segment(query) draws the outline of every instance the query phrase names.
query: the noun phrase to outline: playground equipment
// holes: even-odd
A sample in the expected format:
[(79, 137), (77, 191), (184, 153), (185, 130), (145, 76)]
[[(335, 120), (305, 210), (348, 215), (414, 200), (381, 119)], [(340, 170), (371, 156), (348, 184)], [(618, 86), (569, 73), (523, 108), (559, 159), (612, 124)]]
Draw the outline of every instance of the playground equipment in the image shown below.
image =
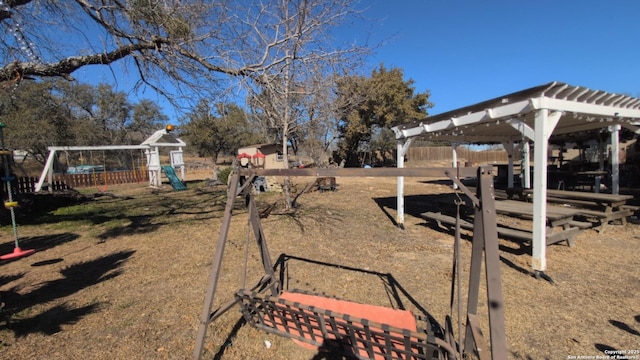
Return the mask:
[[(177, 148), (177, 150), (173, 150), (169, 152), (171, 170), (176, 169), (180, 170), (182, 182), (184, 183), (185, 177), (185, 171), (182, 148), (186, 146), (185, 142), (170, 133), (174, 130), (173, 125), (168, 125), (163, 129), (157, 131), (140, 145), (148, 147), (146, 151), (150, 186), (155, 187), (160, 187), (162, 183), (161, 179), (162, 169), (160, 158), (160, 148), (166, 147), (173, 148)], [(165, 176), (166, 174), (175, 190), (178, 190), (174, 184), (177, 179), (175, 172), (169, 172), (165, 171)], [(173, 174), (174, 179), (170, 178)]]
[[(170, 164), (171, 170), (179, 169), (183, 184), (185, 177), (185, 170), (183, 158), (183, 148), (187, 145), (180, 139), (171, 133), (174, 129), (172, 125), (167, 125), (165, 128), (157, 131), (143, 142), (139, 145), (119, 145), (97, 146), (52, 146), (48, 147), (49, 155), (38, 182), (35, 187), (36, 192), (41, 191), (44, 186), (53, 182), (54, 165), (58, 152), (87, 151), (91, 152), (95, 151), (99, 151), (103, 153), (103, 160), (101, 165), (91, 164), (89, 168), (80, 168), (80, 171), (89, 171), (93, 176), (94, 187), (98, 188), (97, 181), (102, 175), (102, 179), (106, 180), (106, 168), (104, 156), (104, 152), (108, 151), (123, 150), (133, 151), (134, 150), (143, 150), (146, 158), (149, 180), (150, 187), (159, 187), (163, 184), (161, 176), (163, 171), (160, 159), (160, 153), (162, 148), (170, 148), (177, 149), (169, 151)], [(170, 175), (168, 170), (163, 172), (166, 174), (175, 190), (176, 187), (176, 180), (180, 182), (174, 170)], [(75, 166), (74, 171), (79, 169)], [(50, 186), (49, 191), (53, 191)]]
[(170, 182), (170, 183), (174, 190), (186, 190), (186, 186), (184, 182), (180, 180), (176, 174), (173, 166), (169, 165), (167, 165), (160, 167), (162, 168), (162, 172), (166, 175)]
[(5, 260), (19, 258), (33, 254), (36, 250), (30, 249), (25, 250), (20, 248), (15, 213), (15, 207), (18, 206), (18, 202), (13, 200), (13, 191), (11, 183), (15, 178), (11, 173), (9, 163), (11, 161), (12, 151), (5, 149), (4, 136), (4, 129), (6, 125), (0, 122), (0, 153), (4, 167), (4, 173), (2, 179), (5, 183), (5, 187), (8, 200), (4, 201), (4, 205), (10, 212), (15, 244), (13, 253), (2, 255), (1, 254), (0, 259)]
[[(421, 168), (277, 169), (235, 168), (231, 175), (227, 202), (213, 261), (193, 355), (196, 360), (201, 358), (209, 325), (233, 307), (238, 304), (247, 323), (261, 330), (286, 337), (317, 348), (331, 348), (349, 356), (361, 359), (463, 359), (472, 354), (481, 359), (507, 359), (503, 302), (494, 197), (492, 166), (476, 168)], [(293, 176), (334, 177), (338, 176), (377, 177), (449, 177), (471, 200), (475, 210), (473, 240), (469, 274), (466, 314), (462, 313), (461, 297), (460, 226), (456, 225), (450, 302), (451, 314), (446, 317), (443, 335), (429, 327), (418, 328), (416, 321), (403, 312), (381, 307), (332, 298), (304, 291), (284, 289), (283, 278), (275, 273), (252, 190), (254, 180), (260, 176)], [(212, 310), (222, 266), (223, 256), (235, 203), (239, 195), (248, 209), (248, 225), (253, 234), (259, 251), (264, 275), (254, 283), (247, 285), (246, 277), (247, 259), (245, 255), (245, 274), (240, 288), (223, 305)], [(478, 313), (483, 257), (484, 267), (490, 342), (486, 342), (482, 335)], [(473, 193), (459, 180), (466, 177), (478, 177), (477, 195)], [(457, 340), (453, 326), (454, 298), (458, 301), (456, 321), (459, 325)], [(462, 320), (466, 323), (463, 331)]]

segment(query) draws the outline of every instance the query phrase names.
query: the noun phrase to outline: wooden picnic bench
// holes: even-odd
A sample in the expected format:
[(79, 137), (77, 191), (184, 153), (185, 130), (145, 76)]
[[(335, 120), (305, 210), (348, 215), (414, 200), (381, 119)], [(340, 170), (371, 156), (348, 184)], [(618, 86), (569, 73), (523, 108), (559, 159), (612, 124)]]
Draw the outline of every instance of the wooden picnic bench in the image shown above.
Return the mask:
[[(550, 227), (562, 227), (566, 229), (570, 226), (582, 229), (586, 229), (593, 226), (592, 222), (579, 221), (576, 217), (580, 217), (583, 211), (579, 209), (552, 205), (547, 204), (546, 212), (547, 226)], [(534, 210), (533, 203), (510, 200), (496, 200), (496, 211), (503, 214), (512, 215), (532, 219)]]
[[(627, 195), (600, 193), (594, 193), (574, 191), (558, 190), (547, 190), (547, 202), (570, 205), (572, 209), (577, 210), (579, 215), (586, 218), (595, 219), (600, 225), (595, 229), (602, 232), (607, 224), (613, 221), (620, 221), (622, 225), (626, 225), (626, 218), (634, 213), (633, 207), (627, 206), (626, 202), (633, 199), (633, 195)], [(529, 195), (533, 195), (533, 189), (524, 189), (522, 194)]]
[[(573, 226), (566, 222), (561, 231), (554, 231), (554, 227), (547, 227), (546, 244), (549, 245), (564, 241), (566, 241), (569, 246), (573, 246), (575, 236), (579, 233), (580, 228)], [(507, 238), (513, 238), (528, 241), (532, 241), (533, 237), (532, 231), (511, 228), (498, 224), (497, 229), (498, 235)], [(436, 212), (427, 212), (422, 214), (426, 218), (436, 221), (439, 226), (448, 225), (455, 225), (456, 221), (455, 217)], [(460, 227), (463, 229), (473, 229), (473, 224), (467, 220), (461, 219), (460, 222)], [(497, 206), (495, 211), (499, 211)]]

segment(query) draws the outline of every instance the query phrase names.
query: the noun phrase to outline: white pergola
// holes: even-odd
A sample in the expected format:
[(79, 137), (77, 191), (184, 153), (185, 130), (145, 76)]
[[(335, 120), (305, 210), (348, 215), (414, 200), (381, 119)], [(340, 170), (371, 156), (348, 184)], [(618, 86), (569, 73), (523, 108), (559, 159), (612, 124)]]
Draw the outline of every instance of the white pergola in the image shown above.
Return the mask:
[[(403, 167), (405, 156), (414, 138), (418, 136), (424, 140), (447, 141), (452, 142), (455, 166), (455, 150), (458, 143), (483, 144), (502, 144), (509, 155), (509, 186), (513, 186), (513, 155), (518, 151), (523, 152), (523, 187), (530, 188), (529, 169), (529, 143), (534, 143), (534, 169), (547, 169), (547, 156), (550, 139), (554, 137), (574, 138), (598, 131), (609, 131), (612, 155), (612, 192), (619, 193), (619, 174), (618, 167), (620, 131), (623, 127), (640, 135), (640, 99), (558, 82), (552, 82), (476, 104), (430, 117), (422, 121), (417, 121), (393, 127), (397, 142), (397, 167)], [(546, 271), (546, 217), (547, 171), (534, 171), (533, 192), (534, 217), (533, 224), (532, 267), (537, 271)], [(398, 178), (397, 202), (397, 224), (404, 226), (404, 178)]]

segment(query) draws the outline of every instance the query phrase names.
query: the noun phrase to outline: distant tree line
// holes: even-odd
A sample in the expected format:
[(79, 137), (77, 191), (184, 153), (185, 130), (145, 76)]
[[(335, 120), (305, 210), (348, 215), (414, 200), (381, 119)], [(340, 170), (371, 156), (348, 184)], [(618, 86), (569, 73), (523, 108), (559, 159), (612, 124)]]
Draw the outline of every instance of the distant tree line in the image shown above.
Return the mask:
[(168, 119), (157, 103), (149, 100), (142, 100), (133, 104), (124, 92), (114, 91), (110, 85), (103, 84), (96, 86), (61, 80), (45, 80), (43, 81), (27, 81), (9, 91), (0, 92), (0, 119), (7, 126), (5, 130), (5, 144), (8, 148), (24, 150), (33, 158), (44, 164), (48, 154), (47, 146), (86, 146), (139, 144), (159, 128), (163, 128)]
[[(114, 91), (110, 85), (102, 84), (96, 86), (61, 80), (24, 81), (10, 91), (0, 92), (0, 115), (4, 123), (8, 126), (6, 144), (9, 148), (26, 150), (32, 157), (43, 163), (47, 159), (47, 146), (85, 146), (138, 144), (171, 121), (179, 123), (178, 133), (189, 145), (189, 150), (203, 157), (209, 157), (215, 163), (220, 155), (234, 154), (238, 148), (257, 143), (278, 143), (283, 135), (257, 103), (247, 108), (239, 104), (214, 102), (202, 99), (180, 119), (169, 119), (156, 102), (144, 99), (134, 104), (124, 92)], [(381, 64), (370, 76), (345, 76), (338, 79), (327, 95), (331, 100), (315, 101), (300, 101), (295, 109), (308, 115), (299, 118), (288, 137), (295, 152), (303, 152), (319, 164), (334, 156), (336, 163), (343, 159), (351, 166), (361, 165), (357, 154), (376, 153), (385, 160), (392, 159), (395, 152), (395, 140), (390, 126), (406, 121), (426, 118), (429, 93), (416, 94), (411, 80), (404, 80), (402, 69), (387, 69)]]

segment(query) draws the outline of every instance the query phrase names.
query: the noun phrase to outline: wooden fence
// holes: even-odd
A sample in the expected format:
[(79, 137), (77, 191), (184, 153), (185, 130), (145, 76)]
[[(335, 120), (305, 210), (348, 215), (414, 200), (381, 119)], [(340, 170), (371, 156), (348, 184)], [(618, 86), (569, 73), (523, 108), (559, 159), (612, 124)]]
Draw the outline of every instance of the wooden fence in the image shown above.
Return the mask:
[[(101, 190), (106, 186), (111, 185), (134, 183), (143, 183), (149, 181), (148, 172), (143, 170), (133, 170), (131, 171), (98, 172), (86, 174), (54, 174), (52, 183), (50, 184), (51, 190), (56, 191), (75, 188), (91, 187), (95, 187)], [(35, 187), (39, 179), (36, 177), (17, 177), (12, 186), (15, 193), (30, 193), (35, 191)]]
[[(457, 150), (457, 156), (458, 162), (469, 162), (475, 164), (483, 164), (506, 163), (508, 160), (508, 156), (505, 150), (485, 150), (477, 151), (464, 147), (459, 147)], [(451, 161), (453, 158), (452, 148), (448, 146), (442, 147), (410, 147), (408, 154), (408, 161), (426, 161), (447, 160)]]

